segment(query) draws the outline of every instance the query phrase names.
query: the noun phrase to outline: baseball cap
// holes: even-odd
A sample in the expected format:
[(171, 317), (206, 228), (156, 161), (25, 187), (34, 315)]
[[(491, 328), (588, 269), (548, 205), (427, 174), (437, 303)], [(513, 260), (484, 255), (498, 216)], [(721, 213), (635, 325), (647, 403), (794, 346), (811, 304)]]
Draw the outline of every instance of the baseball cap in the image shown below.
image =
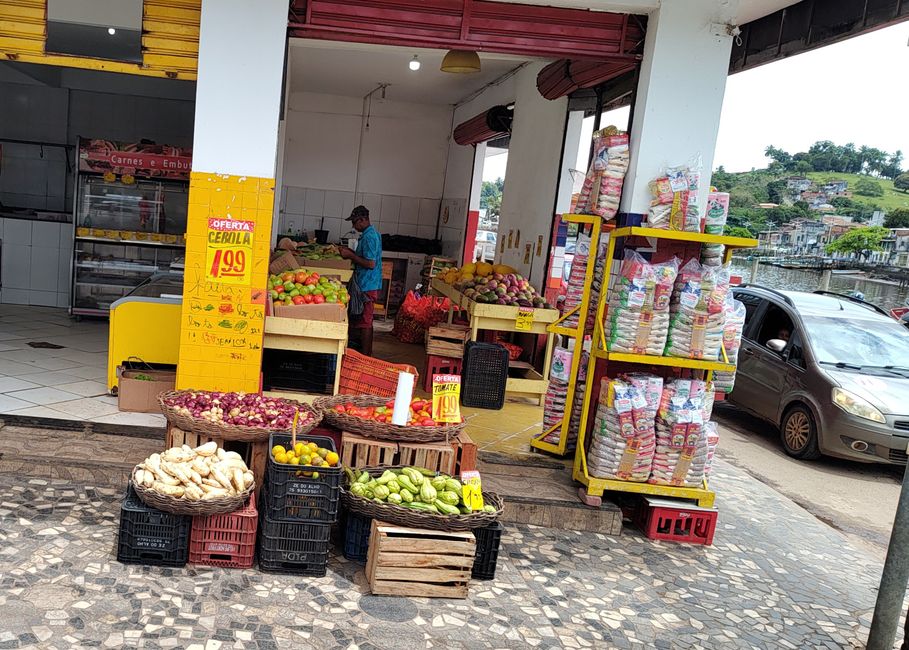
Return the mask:
[(352, 211), (350, 215), (346, 220), (351, 221), (361, 217), (369, 218), (369, 211), (366, 207), (362, 205), (357, 205)]

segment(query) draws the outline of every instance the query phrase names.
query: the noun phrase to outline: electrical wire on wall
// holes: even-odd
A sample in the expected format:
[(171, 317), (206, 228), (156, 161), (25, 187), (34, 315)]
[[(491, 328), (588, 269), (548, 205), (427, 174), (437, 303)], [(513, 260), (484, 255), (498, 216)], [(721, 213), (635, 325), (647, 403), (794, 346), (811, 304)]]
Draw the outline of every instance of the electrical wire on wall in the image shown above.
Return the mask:
[(381, 83), (363, 97), (363, 103), (361, 113), (361, 125), (356, 162), (355, 180), (354, 189), (354, 196), (356, 202), (356, 196), (359, 192), (359, 184), (364, 135), (369, 129), (369, 121), (371, 117), (371, 108), (373, 95), (379, 91), (382, 100), (386, 99), (386, 90), (390, 83)]

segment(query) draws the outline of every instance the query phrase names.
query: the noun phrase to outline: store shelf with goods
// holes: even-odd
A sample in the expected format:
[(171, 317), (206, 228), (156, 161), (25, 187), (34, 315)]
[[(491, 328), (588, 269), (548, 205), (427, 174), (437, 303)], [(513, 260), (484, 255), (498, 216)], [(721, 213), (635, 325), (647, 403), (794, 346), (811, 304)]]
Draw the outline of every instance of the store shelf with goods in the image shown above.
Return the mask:
[[(599, 248), (600, 238), (603, 234), (603, 220), (598, 215), (562, 215), (562, 221), (590, 228), (590, 244), (589, 249), (594, 255), (589, 256), (584, 273), (583, 290), (580, 302), (547, 327), (549, 333), (573, 339), (578, 354), (573, 354), (568, 373), (568, 377), (578, 377), (583, 356), (580, 352), (587, 330), (587, 322), (591, 299), (591, 289), (595, 274), (597, 252)], [(559, 422), (543, 427), (540, 433), (531, 438), (530, 447), (561, 456), (567, 452), (569, 443), (572, 409), (575, 399), (577, 382), (568, 382), (565, 400), (566, 405)], [(573, 322), (576, 315), (576, 322), (575, 326), (565, 325), (566, 322)], [(557, 430), (556, 442), (552, 442)]]
[(630, 226), (615, 229), (612, 236), (616, 239), (630, 237), (641, 237), (672, 240), (703, 244), (722, 245), (732, 249), (741, 248), (751, 248), (756, 247), (758, 242), (754, 239), (711, 234), (706, 233), (681, 231), (653, 228), (642, 226)]
[(553, 344), (555, 335), (549, 330), (549, 326), (559, 320), (560, 314), (556, 309), (532, 309), (532, 320), (519, 320), (519, 312), (525, 308), (505, 305), (478, 303), (466, 297), (453, 287), (439, 278), (434, 278), (430, 287), (441, 296), (448, 297), (452, 304), (449, 310), (448, 323), (452, 321), (454, 308), (459, 307), (467, 313), (470, 324), (470, 341), (478, 341), (480, 330), (545, 335), (547, 340), (542, 367), (542, 373), (532, 369), (517, 369), (520, 376), (510, 376), (506, 383), (506, 392), (540, 399), (540, 403), (548, 387)]
[(153, 247), (175, 249), (185, 249), (185, 244), (181, 241), (172, 243), (160, 241), (123, 239), (91, 236), (76, 236), (74, 241), (81, 242), (87, 242), (129, 246), (138, 246)]
[(663, 366), (716, 372), (721, 371), (735, 371), (735, 364), (709, 360), (637, 354), (610, 352), (599, 347), (593, 350), (593, 354), (599, 359), (608, 360), (618, 363), (627, 363), (645, 365)]

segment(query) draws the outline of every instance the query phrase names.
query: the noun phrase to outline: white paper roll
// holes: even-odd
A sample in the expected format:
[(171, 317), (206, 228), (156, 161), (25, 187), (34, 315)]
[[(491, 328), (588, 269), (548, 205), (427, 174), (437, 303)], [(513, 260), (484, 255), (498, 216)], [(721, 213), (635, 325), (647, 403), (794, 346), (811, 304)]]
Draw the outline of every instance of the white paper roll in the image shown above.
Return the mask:
[(413, 390), (415, 379), (415, 375), (405, 372), (400, 372), (398, 378), (393, 412), (392, 417), (392, 424), (402, 426), (407, 424)]

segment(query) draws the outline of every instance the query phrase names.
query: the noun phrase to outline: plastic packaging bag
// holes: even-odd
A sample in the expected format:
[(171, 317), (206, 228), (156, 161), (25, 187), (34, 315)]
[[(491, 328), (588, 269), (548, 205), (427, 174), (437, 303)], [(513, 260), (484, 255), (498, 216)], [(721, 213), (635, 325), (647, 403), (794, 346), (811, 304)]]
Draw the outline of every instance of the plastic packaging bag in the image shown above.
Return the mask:
[(651, 264), (635, 251), (627, 250), (611, 295), (607, 316), (607, 347), (610, 351), (639, 354), (662, 355), (668, 333), (670, 297), (678, 268), (678, 260), (674, 258), (668, 262), (660, 264)]
[(647, 225), (654, 228), (693, 232), (700, 232), (702, 228), (699, 206), (701, 166), (700, 155), (688, 164), (667, 168), (663, 175), (648, 184), (653, 197), (648, 213)]
[(628, 134), (619, 131), (614, 125), (593, 133), (594, 154), (577, 203), (578, 213), (595, 214), (607, 219), (613, 218), (618, 210), (624, 179), (629, 163)]
[[(726, 356), (730, 363), (737, 364), (738, 352), (740, 347), (746, 312), (744, 304), (732, 298), (732, 294), (730, 292), (727, 296), (726, 309), (726, 317), (723, 332), (722, 344), (726, 351)], [(729, 394), (733, 389), (736, 371), (732, 371), (719, 371), (714, 374), (714, 383), (717, 391)], [(724, 361), (721, 353), (718, 361)]]
[(705, 267), (692, 258), (677, 274), (670, 307), (671, 317), (664, 355), (695, 359), (716, 359), (721, 345), (725, 320), (724, 303), (729, 290), (729, 277), (728, 268)]
[(650, 474), (655, 445), (654, 412), (648, 405), (645, 392), (633, 384), (620, 380), (611, 380), (604, 378), (601, 383), (601, 391), (594, 424), (592, 440), (587, 456), (587, 462), (590, 473), (596, 477), (637, 482), (647, 481)]
[(727, 220), (730, 200), (730, 193), (711, 191), (708, 195), (706, 211), (705, 212), (705, 223), (704, 232), (711, 234), (722, 234)]
[(708, 463), (708, 441), (705, 414), (712, 406), (712, 386), (700, 380), (677, 379), (666, 383), (655, 423), (656, 444), (649, 483), (691, 487), (699, 487), (703, 481)]

